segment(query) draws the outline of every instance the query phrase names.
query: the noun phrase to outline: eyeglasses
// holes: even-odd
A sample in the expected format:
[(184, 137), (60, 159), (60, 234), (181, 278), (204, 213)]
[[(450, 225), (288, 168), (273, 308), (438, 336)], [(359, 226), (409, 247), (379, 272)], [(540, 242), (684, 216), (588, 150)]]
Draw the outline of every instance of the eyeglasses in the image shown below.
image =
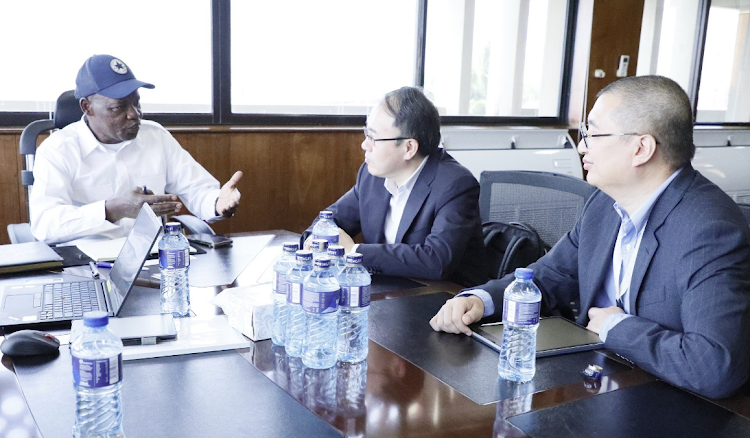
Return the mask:
[(588, 146), (587, 138), (603, 137), (614, 136), (631, 136), (644, 135), (637, 133), (614, 133), (598, 134), (594, 134), (588, 135), (587, 130), (585, 123), (581, 122), (579, 126), (579, 131), (580, 135), (584, 142), (586, 148), (589, 149), (589, 144)]
[(386, 138), (380, 139), (376, 139), (371, 136), (368, 132), (367, 128), (365, 126), (364, 129), (364, 134), (367, 140), (368, 140), (374, 143), (380, 141), (392, 141), (405, 140), (410, 138), (408, 137)]

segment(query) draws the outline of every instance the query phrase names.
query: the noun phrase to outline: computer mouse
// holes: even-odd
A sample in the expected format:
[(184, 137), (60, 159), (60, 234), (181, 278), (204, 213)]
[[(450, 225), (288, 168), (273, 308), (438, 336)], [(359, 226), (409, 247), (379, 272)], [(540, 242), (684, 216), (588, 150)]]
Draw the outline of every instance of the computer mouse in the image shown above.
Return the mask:
[(52, 354), (59, 351), (60, 341), (52, 335), (40, 331), (32, 330), (21, 330), (5, 336), (4, 340), (0, 346), (0, 350), (4, 354), (12, 356), (21, 356), (44, 355)]

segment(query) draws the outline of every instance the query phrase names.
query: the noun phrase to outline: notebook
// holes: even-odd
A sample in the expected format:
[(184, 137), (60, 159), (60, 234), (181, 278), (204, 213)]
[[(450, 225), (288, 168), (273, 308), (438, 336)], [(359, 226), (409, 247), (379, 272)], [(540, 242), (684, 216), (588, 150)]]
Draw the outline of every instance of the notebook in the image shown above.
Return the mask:
[(18, 244), (0, 245), (0, 274), (29, 271), (43, 269), (48, 269), (62, 267), (63, 263), (63, 259), (44, 242), (31, 242)]
[(84, 280), (73, 282), (52, 282), (36, 284), (25, 284), (5, 287), (0, 310), (0, 327), (33, 325), (82, 319), (84, 312), (91, 310), (104, 310), (111, 316), (118, 315), (161, 229), (161, 221), (147, 204), (143, 204), (135, 223), (118, 256), (107, 280)]

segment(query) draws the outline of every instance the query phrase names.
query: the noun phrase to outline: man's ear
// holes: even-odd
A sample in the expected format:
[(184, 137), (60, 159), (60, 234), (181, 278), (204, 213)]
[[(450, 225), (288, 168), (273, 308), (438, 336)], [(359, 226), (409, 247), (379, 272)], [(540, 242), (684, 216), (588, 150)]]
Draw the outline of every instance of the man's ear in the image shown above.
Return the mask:
[(84, 98), (79, 99), (79, 104), (80, 108), (85, 115), (91, 115), (91, 101), (88, 99), (84, 97)]
[(417, 154), (419, 146), (417, 139), (407, 139), (405, 141), (404, 160), (410, 160)]
[(657, 147), (655, 138), (651, 135), (642, 135), (639, 139), (633, 158), (633, 165), (636, 167), (643, 165), (650, 161), (656, 155)]

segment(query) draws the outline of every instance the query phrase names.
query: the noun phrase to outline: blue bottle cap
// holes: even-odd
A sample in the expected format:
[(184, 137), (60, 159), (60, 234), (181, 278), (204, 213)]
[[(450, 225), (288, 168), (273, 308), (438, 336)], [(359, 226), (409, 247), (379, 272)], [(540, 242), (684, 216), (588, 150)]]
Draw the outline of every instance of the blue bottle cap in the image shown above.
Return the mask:
[(532, 280), (533, 278), (533, 271), (532, 269), (524, 268), (517, 268), (515, 271), (515, 278), (517, 279), (528, 280)]
[(601, 379), (602, 375), (603, 368), (601, 366), (589, 364), (587, 368), (583, 369), (581, 372), (585, 379)]
[(311, 243), (311, 249), (316, 252), (324, 252), (327, 250), (328, 246), (328, 241), (325, 239), (313, 239)]
[(166, 223), (165, 228), (166, 232), (180, 232), (181, 230), (181, 224), (178, 222), (170, 222)]
[(321, 211), (319, 215), (319, 218), (322, 219), (332, 219), (333, 217), (333, 212), (329, 211)]
[(83, 318), (84, 326), (89, 327), (100, 327), (108, 325), (108, 314), (103, 311), (92, 311), (84, 313)]
[(307, 262), (312, 261), (313, 255), (312, 257), (312, 252), (308, 250), (298, 250), (296, 253), (296, 261), (301, 262)]
[(330, 245), (328, 248), (328, 255), (331, 256), (343, 257), (344, 255), (344, 247), (340, 245)]
[(349, 264), (362, 264), (363, 257), (362, 254), (358, 253), (351, 253), (346, 256), (346, 263)]
[(283, 246), (283, 251), (287, 253), (295, 253), (299, 248), (299, 244), (295, 243), (284, 243)]
[(330, 268), (331, 260), (328, 256), (322, 256), (320, 257), (314, 261), (314, 266), (317, 268)]

